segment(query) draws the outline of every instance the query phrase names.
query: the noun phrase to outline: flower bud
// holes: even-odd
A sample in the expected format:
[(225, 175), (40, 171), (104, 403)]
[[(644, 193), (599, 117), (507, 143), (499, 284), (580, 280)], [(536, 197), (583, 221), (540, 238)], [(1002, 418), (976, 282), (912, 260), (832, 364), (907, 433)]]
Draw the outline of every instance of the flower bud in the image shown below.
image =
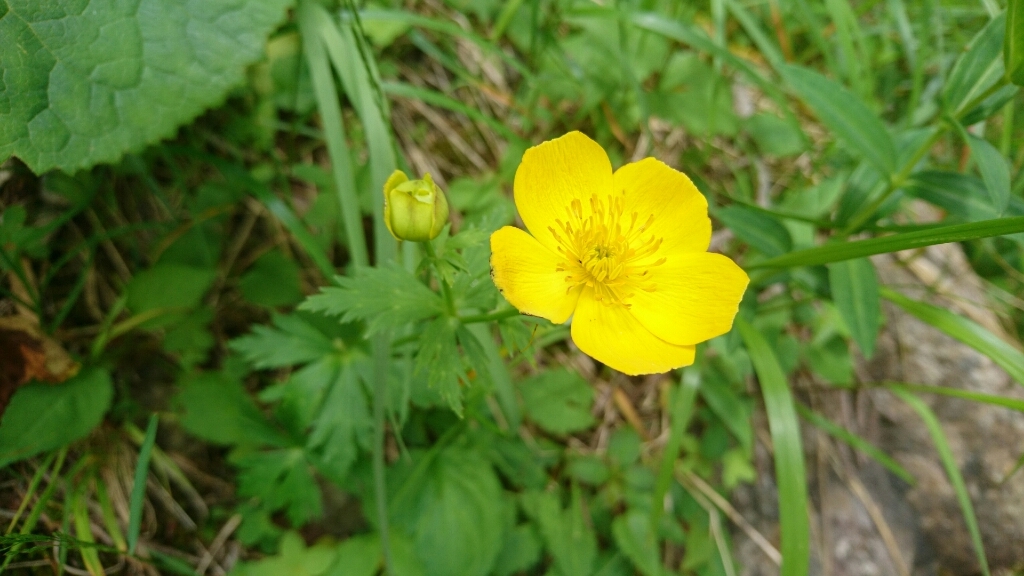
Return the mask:
[(429, 174), (425, 174), (422, 180), (409, 180), (405, 173), (397, 169), (388, 179), (384, 186), (384, 217), (387, 228), (396, 239), (420, 242), (428, 241), (438, 236), (448, 219), (449, 211), (446, 198), (442, 190), (434, 184)]

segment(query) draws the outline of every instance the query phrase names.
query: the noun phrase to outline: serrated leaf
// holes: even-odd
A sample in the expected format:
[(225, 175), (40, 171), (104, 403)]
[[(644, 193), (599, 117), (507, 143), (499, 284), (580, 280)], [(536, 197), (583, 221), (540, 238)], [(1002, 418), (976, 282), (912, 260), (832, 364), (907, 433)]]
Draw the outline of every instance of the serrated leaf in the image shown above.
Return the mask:
[(769, 216), (741, 206), (730, 206), (716, 211), (714, 215), (724, 223), (735, 235), (755, 249), (770, 257), (778, 256), (792, 249), (792, 240), (788, 230), (781, 223)]
[(9, 405), (0, 420), (0, 469), (11, 463), (45, 451), (56, 449), (84, 437), (100, 423), (110, 404), (113, 394), (113, 387), (108, 372), (97, 368), (87, 368), (76, 376), (60, 384), (33, 383), (20, 388), (13, 396)]
[(115, 162), (124, 154), (171, 135), (176, 128), (222, 100), (227, 90), (245, 80), (245, 68), (262, 55), (265, 38), (284, 17), (291, 0), (172, 0), (44, 2), (33, 0), (3, 0), (0, 4), (0, 39), (0, 68), (6, 72), (0, 87), (0, 160), (14, 154), (39, 174), (54, 167), (70, 173), (102, 162)]
[(570, 434), (592, 427), (596, 422), (591, 413), (594, 397), (593, 388), (576, 372), (564, 369), (555, 369), (546, 371), (525, 380), (519, 386), (523, 399), (527, 417), (545, 430), (554, 434)]
[(1010, 166), (1006, 158), (991, 144), (987, 140), (968, 134), (968, 142), (980, 172), (996, 215), (1002, 215), (1009, 203), (1011, 190), (1010, 171)]
[(1009, 0), (1006, 13), (1006, 24), (1004, 44), (1004, 65), (1008, 79), (1013, 83), (1019, 86), (1024, 86), (1024, 3), (1020, 0)]
[(420, 350), (417, 356), (414, 374), (416, 378), (425, 378), (428, 386), (436, 390), (456, 414), (461, 416), (463, 403), (460, 381), (465, 375), (463, 365), (456, 338), (456, 325), (448, 317), (441, 317), (427, 325), (420, 336)]
[(784, 79), (811, 108), (829, 129), (857, 154), (865, 158), (884, 175), (892, 174), (896, 168), (896, 147), (886, 127), (876, 114), (855, 95), (840, 84), (827, 78), (812, 70), (797, 65), (781, 65), (779, 70)]
[(103, 162), (115, 162), (125, 153), (172, 135), (177, 127), (224, 99), (227, 90), (244, 80), (245, 67), (261, 57), (266, 37), (283, 18), (291, 0), (171, 0), (40, 2), (36, 0), (4, 0), (0, 2), (0, 68), (5, 71), (0, 87), (0, 159), (16, 154), (37, 174), (56, 167), (68, 173)]
[(869, 259), (863, 258), (833, 263), (828, 265), (830, 285), (834, 303), (850, 330), (851, 335), (858, 345), (864, 357), (869, 359), (874, 355), (875, 343), (880, 325), (880, 298), (878, 282), (874, 266)]
[(243, 356), (254, 368), (261, 369), (291, 366), (316, 360), (337, 351), (333, 342), (328, 336), (297, 314), (291, 315), (274, 315), (272, 319), (274, 327), (262, 325), (254, 327), (251, 334), (234, 339), (229, 343), (229, 347)]
[(395, 266), (360, 269), (354, 276), (336, 276), (337, 287), (322, 287), (320, 294), (309, 297), (299, 308), (305, 310), (340, 316), (343, 322), (366, 321), (368, 336), (384, 328), (397, 328), (412, 322), (425, 319), (438, 314), (442, 311), (442, 304), (439, 296), (420, 282), (417, 278), (403, 268)]
[(198, 437), (216, 444), (242, 444), (263, 443), (275, 446), (287, 445), (286, 438), (269, 424), (238, 381), (221, 373), (206, 373), (189, 378), (183, 383), (175, 401), (184, 413), (179, 421), (184, 429)]
[(965, 51), (956, 62), (947, 79), (943, 94), (943, 101), (947, 111), (956, 116), (967, 111), (967, 107), (1004, 76), (1003, 58), (1001, 53), (1005, 32), (1005, 15), (999, 15), (988, 23), (965, 47)]
[(337, 375), (331, 384), (321, 408), (310, 432), (307, 449), (317, 459), (319, 467), (335, 481), (339, 483), (344, 480), (359, 454), (359, 448), (368, 449), (372, 437), (373, 423), (368, 398), (355, 370), (349, 364), (337, 368)]
[(243, 498), (258, 498), (264, 508), (271, 511), (284, 510), (293, 526), (300, 526), (323, 513), (321, 493), (310, 467), (301, 448), (290, 448), (264, 452), (234, 453), (230, 458), (231, 462), (239, 468), (238, 479), (238, 493)]

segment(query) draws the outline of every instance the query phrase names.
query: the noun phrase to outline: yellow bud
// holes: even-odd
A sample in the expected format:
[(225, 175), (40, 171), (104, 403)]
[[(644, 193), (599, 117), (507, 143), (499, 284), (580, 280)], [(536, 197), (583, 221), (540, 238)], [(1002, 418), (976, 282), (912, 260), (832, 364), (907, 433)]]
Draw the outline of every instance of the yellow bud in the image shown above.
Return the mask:
[(422, 180), (410, 180), (401, 170), (396, 170), (388, 179), (384, 186), (384, 217), (387, 228), (396, 239), (420, 242), (428, 241), (436, 237), (447, 223), (449, 212), (447, 201), (443, 191), (435, 185), (429, 174), (425, 174)]

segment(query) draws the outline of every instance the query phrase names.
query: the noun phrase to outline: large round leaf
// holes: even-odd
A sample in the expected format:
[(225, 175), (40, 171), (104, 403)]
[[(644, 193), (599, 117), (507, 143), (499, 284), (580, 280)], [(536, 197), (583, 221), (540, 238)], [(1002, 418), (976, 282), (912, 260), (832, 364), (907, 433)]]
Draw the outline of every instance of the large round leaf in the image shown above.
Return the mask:
[(117, 161), (123, 154), (170, 135), (179, 126), (223, 99), (228, 89), (242, 81), (245, 67), (260, 57), (267, 36), (282, 19), (291, 0), (67, 0), (59, 3), (34, 0), (0, 0), (0, 119), (0, 160), (15, 154), (37, 173), (53, 168), (70, 172), (99, 163)]

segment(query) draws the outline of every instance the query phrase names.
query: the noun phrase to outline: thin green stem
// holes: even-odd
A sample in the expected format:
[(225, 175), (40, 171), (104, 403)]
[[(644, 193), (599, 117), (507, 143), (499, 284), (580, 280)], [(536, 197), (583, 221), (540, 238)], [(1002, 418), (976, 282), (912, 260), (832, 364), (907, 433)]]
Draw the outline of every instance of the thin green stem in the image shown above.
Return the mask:
[[(458, 317), (451, 289), (447, 282), (441, 274), (436, 275), (445, 304), (448, 315), (456, 318)], [(431, 241), (423, 242), (428, 256), (433, 264), (436, 264), (438, 257)]]
[(462, 324), (482, 323), (487, 322), (498, 321), (520, 315), (519, 311), (513, 307), (506, 307), (506, 308), (488, 313), (464, 316), (458, 318)]
[(847, 226), (844, 227), (839, 236), (844, 237), (858, 230), (895, 191), (903, 187), (916, 166), (930, 151), (935, 142), (951, 128), (959, 127), (959, 119), (979, 105), (986, 99), (1004, 86), (1006, 82), (1005, 78), (998, 81), (960, 109), (956, 115), (947, 117), (945, 121), (938, 124), (932, 134), (915, 152), (911, 158), (897, 174), (891, 176), (884, 191), (866, 207), (856, 213)]

